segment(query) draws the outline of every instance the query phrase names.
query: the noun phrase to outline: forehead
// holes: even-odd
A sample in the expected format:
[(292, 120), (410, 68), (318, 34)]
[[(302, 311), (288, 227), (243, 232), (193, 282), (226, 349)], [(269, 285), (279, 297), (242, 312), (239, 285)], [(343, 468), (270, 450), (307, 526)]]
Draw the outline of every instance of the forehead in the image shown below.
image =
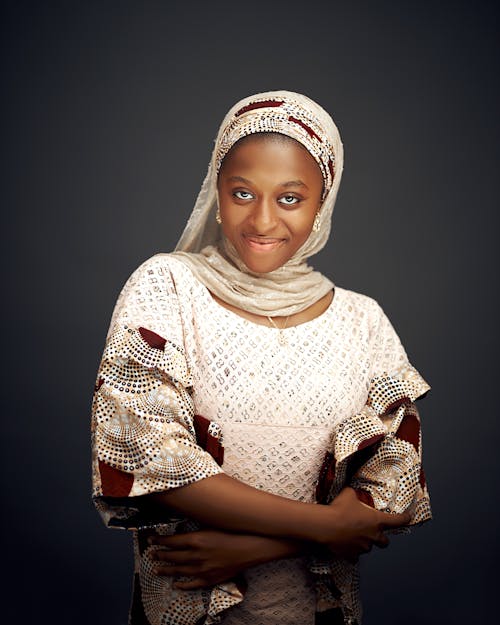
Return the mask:
[(231, 148), (223, 159), (220, 170), (219, 175), (230, 169), (239, 168), (261, 168), (280, 170), (288, 169), (305, 176), (319, 178), (323, 182), (323, 177), (319, 166), (314, 158), (300, 142), (286, 135), (278, 133), (255, 133), (239, 139)]

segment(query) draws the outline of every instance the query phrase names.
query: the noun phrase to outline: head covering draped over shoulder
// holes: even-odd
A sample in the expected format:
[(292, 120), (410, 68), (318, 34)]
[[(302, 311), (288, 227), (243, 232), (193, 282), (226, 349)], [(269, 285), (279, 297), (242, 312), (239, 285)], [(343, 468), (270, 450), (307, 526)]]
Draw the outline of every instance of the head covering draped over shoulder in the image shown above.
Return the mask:
[[(194, 274), (211, 292), (229, 304), (258, 315), (285, 316), (301, 312), (320, 299), (333, 288), (333, 283), (306, 263), (306, 259), (324, 248), (330, 233), (332, 216), (343, 168), (343, 148), (339, 133), (331, 117), (323, 108), (306, 96), (288, 91), (271, 91), (253, 95), (239, 101), (229, 110), (219, 129), (208, 170), (191, 215), (174, 252), (176, 257), (190, 267)], [(248, 135), (263, 132), (280, 133), (291, 137), (301, 143), (317, 162), (323, 175), (324, 187), (318, 231), (313, 230), (306, 241), (286, 264), (269, 273), (255, 273), (248, 269), (239, 257), (233, 245), (224, 235), (215, 218), (217, 207), (217, 176), (224, 157), (239, 139)]]

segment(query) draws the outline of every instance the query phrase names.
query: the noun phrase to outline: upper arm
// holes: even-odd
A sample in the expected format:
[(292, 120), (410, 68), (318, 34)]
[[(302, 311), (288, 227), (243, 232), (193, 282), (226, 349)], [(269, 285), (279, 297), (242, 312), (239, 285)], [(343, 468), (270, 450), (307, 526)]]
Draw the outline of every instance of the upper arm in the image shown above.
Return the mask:
[(191, 374), (184, 347), (182, 320), (177, 292), (167, 264), (163, 257), (153, 257), (135, 271), (124, 286), (116, 304), (99, 369), (92, 407), (93, 490), (104, 519), (109, 522), (113, 512), (107, 504), (108, 498), (134, 497), (185, 485), (221, 472), (219, 465), (197, 442), (194, 419), (194, 408), (191, 396)]

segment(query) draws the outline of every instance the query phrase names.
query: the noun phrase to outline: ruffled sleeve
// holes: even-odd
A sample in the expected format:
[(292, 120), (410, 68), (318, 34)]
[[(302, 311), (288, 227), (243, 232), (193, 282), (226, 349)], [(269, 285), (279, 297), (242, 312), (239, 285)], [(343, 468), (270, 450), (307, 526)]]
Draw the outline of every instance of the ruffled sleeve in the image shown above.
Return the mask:
[(379, 322), (376, 329), (372, 375), (365, 411), (383, 425), (384, 431), (379, 440), (372, 441), (358, 462), (354, 461), (351, 484), (366, 503), (386, 512), (399, 512), (410, 510), (412, 514), (410, 525), (418, 524), (431, 518), (430, 502), (422, 462), (422, 440), (420, 414), (415, 402), (425, 397), (430, 389), (429, 385), (415, 368), (410, 363), (396, 331), (383, 311), (379, 306)]
[[(395, 513), (409, 510), (412, 516), (409, 525), (419, 524), (432, 518), (429, 496), (422, 464), (422, 441), (419, 412), (415, 402), (425, 396), (430, 389), (429, 385), (411, 364), (396, 332), (380, 306), (376, 304), (377, 320), (373, 327), (371, 342), (371, 375), (366, 403), (361, 410), (340, 422), (334, 431), (330, 448), (327, 453), (320, 474), (316, 493), (318, 502), (327, 504), (331, 502), (344, 486), (351, 485), (363, 502), (385, 512)], [(322, 609), (341, 607), (346, 622), (361, 622), (361, 607), (358, 566), (343, 560), (333, 560), (327, 556), (324, 560), (316, 559), (311, 566), (312, 572), (318, 574), (317, 583)], [(408, 532), (409, 528), (402, 528), (396, 532)]]
[(195, 417), (191, 392), (192, 383), (189, 365), (184, 348), (183, 320), (175, 283), (165, 255), (157, 255), (140, 266), (127, 281), (118, 299), (113, 315), (98, 373), (92, 408), (93, 498), (107, 526), (136, 527), (147, 523), (135, 497), (186, 485), (223, 472), (215, 458), (200, 446), (197, 436), (201, 431), (204, 443), (210, 442), (212, 450), (221, 452), (221, 434), (215, 424), (205, 424)]
[(327, 504), (348, 483), (358, 490), (361, 498), (367, 503), (385, 511), (399, 512), (413, 506), (414, 510), (411, 525), (430, 518), (430, 508), (424, 474), (421, 464), (422, 450), (419, 412), (415, 404), (416, 400), (425, 396), (431, 387), (410, 363), (399, 338), (387, 316), (377, 303), (377, 321), (374, 325), (372, 340), (372, 359), (371, 376), (366, 403), (361, 411), (348, 417), (338, 424), (333, 434), (331, 447), (326, 456), (318, 483), (317, 500)]

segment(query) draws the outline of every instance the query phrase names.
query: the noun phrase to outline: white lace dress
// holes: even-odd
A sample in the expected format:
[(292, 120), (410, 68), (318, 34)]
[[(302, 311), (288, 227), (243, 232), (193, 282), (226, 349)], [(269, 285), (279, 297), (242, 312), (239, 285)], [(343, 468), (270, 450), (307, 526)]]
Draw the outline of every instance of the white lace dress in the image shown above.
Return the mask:
[[(367, 311), (374, 305), (366, 298), (337, 287), (330, 307), (316, 319), (282, 331), (281, 336), (277, 329), (253, 323), (222, 307), (214, 301), (203, 285), (196, 282), (193, 286), (193, 336), (187, 342), (187, 352), (192, 355), (195, 411), (221, 424), (225, 445), (224, 472), (254, 487), (285, 497), (310, 502), (314, 500), (315, 485), (331, 434), (332, 422), (361, 408), (365, 404), (370, 372), (370, 320)], [(304, 558), (293, 558), (265, 564), (247, 571), (248, 590), (244, 602), (230, 609), (223, 621), (224, 625), (263, 624), (310, 625), (314, 624), (315, 596)]]
[[(312, 502), (320, 468), (330, 441), (333, 425), (362, 410), (366, 402), (371, 379), (380, 371), (398, 371), (407, 364), (407, 356), (391, 324), (376, 301), (364, 295), (337, 286), (329, 308), (316, 319), (282, 331), (246, 320), (216, 303), (208, 291), (179, 260), (170, 255), (160, 254), (146, 261), (129, 280), (118, 301), (108, 337), (108, 346), (117, 333), (135, 331), (139, 325), (172, 342), (181, 353), (191, 377), (184, 385), (190, 389), (194, 412), (218, 423), (222, 430), (225, 453), (222, 471), (256, 488), (301, 501)], [(223, 625), (313, 625), (317, 598), (304, 558), (291, 558), (254, 567), (246, 572), (248, 587), (244, 601), (224, 612)], [(135, 480), (128, 494), (139, 494), (194, 481), (221, 471), (212, 458), (189, 441), (177, 437), (177, 447), (170, 444), (175, 432), (168, 434), (171, 420), (165, 426), (172, 456), (180, 445), (187, 445), (193, 459), (183, 478), (176, 474), (175, 482), (146, 470), (148, 461), (123, 467), (105, 450), (117, 445), (116, 440), (99, 443), (99, 430), (96, 434), (99, 460), (133, 474)], [(162, 620), (162, 608), (152, 609), (152, 598), (146, 601), (147, 581), (143, 581), (143, 602), (149, 605), (148, 619), (152, 623), (182, 623), (182, 619)], [(95, 481), (100, 483), (99, 471), (96, 467)], [(182, 385), (182, 376), (177, 374), (178, 387)], [(97, 422), (104, 413), (97, 408)], [(98, 485), (96, 495), (103, 494)], [(185, 419), (181, 424), (189, 429)]]

